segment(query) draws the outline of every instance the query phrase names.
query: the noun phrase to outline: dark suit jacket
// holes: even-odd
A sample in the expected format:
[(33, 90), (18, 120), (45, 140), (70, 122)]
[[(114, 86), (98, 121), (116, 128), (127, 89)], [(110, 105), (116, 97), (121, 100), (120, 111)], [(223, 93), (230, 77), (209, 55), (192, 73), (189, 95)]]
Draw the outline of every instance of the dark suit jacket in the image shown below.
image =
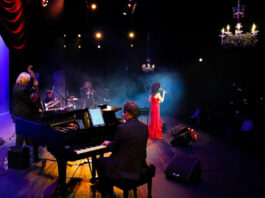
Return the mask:
[(36, 105), (33, 102), (31, 98), (31, 93), (32, 93), (36, 90), (30, 86), (26, 86), (15, 84), (13, 88), (13, 116), (21, 117), (21, 118), (25, 119), (32, 120), (36, 119), (36, 115), (38, 111), (38, 109)]
[(129, 179), (136, 180), (140, 179), (141, 174), (146, 166), (146, 148), (148, 136), (148, 131), (147, 126), (136, 119), (129, 119), (125, 124), (119, 125), (117, 131), (113, 140), (109, 146), (110, 150), (112, 151), (112, 155), (108, 158), (105, 159), (105, 173), (108, 178), (113, 179)]

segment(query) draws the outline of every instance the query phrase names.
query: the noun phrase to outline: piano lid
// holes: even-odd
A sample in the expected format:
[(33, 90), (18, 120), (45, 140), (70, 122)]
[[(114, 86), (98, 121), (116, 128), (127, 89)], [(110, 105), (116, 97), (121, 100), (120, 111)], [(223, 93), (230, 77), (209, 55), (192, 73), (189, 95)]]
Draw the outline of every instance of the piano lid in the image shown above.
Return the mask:
[(116, 112), (122, 109), (119, 107), (110, 106), (108, 105), (107, 107), (102, 109), (103, 112), (112, 111)]
[(64, 134), (61, 132), (51, 128), (39, 122), (27, 120), (17, 117), (15, 117), (16, 130), (16, 134), (18, 134), (27, 138), (31, 139), (35, 142), (42, 145), (42, 144), (47, 145), (56, 145), (60, 146), (64, 144)]

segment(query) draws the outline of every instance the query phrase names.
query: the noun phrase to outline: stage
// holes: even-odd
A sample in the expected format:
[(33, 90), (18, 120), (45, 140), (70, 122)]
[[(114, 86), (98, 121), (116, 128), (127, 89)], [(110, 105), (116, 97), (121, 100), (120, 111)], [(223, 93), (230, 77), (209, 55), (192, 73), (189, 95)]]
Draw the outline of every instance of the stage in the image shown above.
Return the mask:
[[(185, 198), (203, 198), (222, 197), (231, 198), (238, 197), (242, 198), (259, 197), (262, 195), (265, 185), (264, 181), (265, 177), (265, 173), (263, 169), (265, 165), (265, 159), (260, 156), (242, 149), (225, 141), (212, 136), (208, 133), (201, 131), (197, 131), (199, 136), (198, 140), (194, 142), (191, 147), (175, 147), (171, 146), (170, 141), (174, 138), (170, 132), (171, 128), (181, 124), (177, 119), (169, 117), (163, 117), (167, 127), (167, 131), (163, 132), (163, 140), (148, 140), (147, 151), (147, 162), (154, 164), (156, 167), (156, 174), (153, 179), (152, 192), (152, 198), (159, 198), (163, 197), (172, 198), (178, 197)], [(43, 197), (43, 190), (57, 179), (58, 175), (56, 162), (52, 161), (47, 161), (44, 170), (41, 163), (33, 164), (29, 169), (21, 170), (9, 169), (5, 174), (0, 176), (0, 197), (13, 197), (11, 198), (25, 197), (36, 198)], [(166, 179), (164, 172), (167, 166), (174, 155), (181, 155), (183, 154), (188, 157), (192, 157), (200, 160), (202, 169), (200, 180), (192, 183), (185, 183)], [(102, 197), (100, 193), (93, 194), (90, 188), (91, 183), (89, 181), (91, 177), (86, 159), (73, 162), (68, 162), (67, 173), (67, 182), (70, 181), (68, 197)], [(13, 146), (16, 140), (12, 138), (0, 147), (0, 151), (1, 163), (6, 155), (9, 146)], [(138, 188), (138, 197), (147, 197), (147, 185)], [(54, 159), (43, 147), (40, 151), (42, 158)], [(115, 197), (122, 197), (122, 192), (118, 188), (114, 188)], [(129, 197), (133, 197), (133, 192), (129, 192)]]

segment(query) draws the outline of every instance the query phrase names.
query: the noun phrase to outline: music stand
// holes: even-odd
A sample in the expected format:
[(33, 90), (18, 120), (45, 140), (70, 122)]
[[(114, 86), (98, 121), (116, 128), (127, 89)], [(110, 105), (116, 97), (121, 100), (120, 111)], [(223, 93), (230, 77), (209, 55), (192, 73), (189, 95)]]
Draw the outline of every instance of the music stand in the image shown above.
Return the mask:
[[(146, 123), (148, 126), (150, 114), (150, 108), (144, 107), (146, 108), (139, 108), (139, 112), (138, 117), (142, 116), (146, 116)], [(141, 120), (142, 122), (142, 119)]]

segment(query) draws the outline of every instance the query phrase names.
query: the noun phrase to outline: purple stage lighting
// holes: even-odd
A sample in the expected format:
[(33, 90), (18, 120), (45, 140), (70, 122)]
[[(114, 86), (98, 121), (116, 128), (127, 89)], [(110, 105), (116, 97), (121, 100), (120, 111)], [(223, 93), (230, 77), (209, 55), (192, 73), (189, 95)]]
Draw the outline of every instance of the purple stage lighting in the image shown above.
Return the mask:
[(1, 76), (0, 85), (0, 114), (4, 112), (10, 111), (9, 110), (9, 50), (1, 36), (0, 34), (0, 72)]

